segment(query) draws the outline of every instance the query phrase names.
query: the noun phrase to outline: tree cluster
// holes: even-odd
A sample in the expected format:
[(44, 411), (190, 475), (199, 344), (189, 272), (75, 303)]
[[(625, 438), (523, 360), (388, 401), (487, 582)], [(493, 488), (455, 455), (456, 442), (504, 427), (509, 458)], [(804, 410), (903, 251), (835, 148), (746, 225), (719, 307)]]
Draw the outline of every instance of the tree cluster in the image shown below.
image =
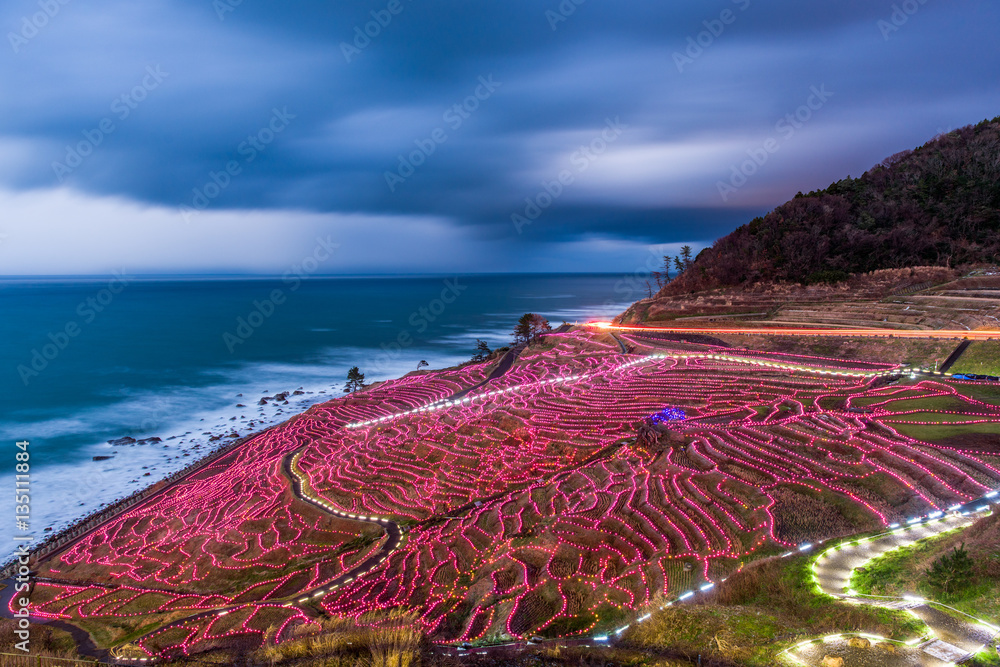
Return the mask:
[(513, 335), (515, 344), (528, 344), (534, 341), (542, 334), (551, 331), (551, 327), (548, 321), (540, 315), (532, 313), (526, 313), (520, 318), (514, 328)]
[(706, 289), (768, 281), (784, 281), (800, 283), (837, 282), (857, 273), (922, 265), (951, 266), (1000, 262), (1000, 117), (942, 135), (916, 150), (897, 153), (858, 178), (845, 178), (820, 191), (799, 195), (764, 216), (751, 221), (702, 251), (690, 265), (676, 264), (684, 273), (671, 283), (666, 294), (679, 294)]
[(926, 571), (928, 585), (934, 590), (948, 594), (954, 593), (968, 586), (972, 581), (974, 562), (965, 550), (965, 544), (963, 543), (958, 547), (954, 547), (952, 551), (935, 560), (930, 569)]

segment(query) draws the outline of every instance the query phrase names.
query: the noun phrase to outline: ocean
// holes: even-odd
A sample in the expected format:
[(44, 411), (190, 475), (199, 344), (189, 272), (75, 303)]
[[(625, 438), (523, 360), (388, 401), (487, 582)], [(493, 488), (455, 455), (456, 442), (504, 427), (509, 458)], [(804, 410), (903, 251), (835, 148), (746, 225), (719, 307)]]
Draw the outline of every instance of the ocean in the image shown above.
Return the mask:
[[(368, 382), (401, 376), (426, 361), (431, 369), (447, 367), (471, 358), (478, 337), (494, 348), (510, 344), (512, 328), (521, 313), (538, 312), (558, 324), (614, 316), (646, 293), (645, 283), (631, 275), (512, 275), (222, 279), (158, 279), (123, 276), (93, 280), (0, 280), (0, 385), (5, 402), (0, 414), (1, 473), (14, 490), (16, 441), (30, 441), (30, 531), (40, 540), (48, 527), (56, 531), (95, 509), (150, 484), (230, 441), (231, 434), (246, 435), (284, 420), (315, 403), (341, 395), (348, 368), (358, 365)], [(259, 399), (282, 392), (290, 393), (287, 405)], [(14, 551), (10, 540), (0, 548), (0, 559)], [(9, 506), (9, 531), (15, 533), (14, 508)]]

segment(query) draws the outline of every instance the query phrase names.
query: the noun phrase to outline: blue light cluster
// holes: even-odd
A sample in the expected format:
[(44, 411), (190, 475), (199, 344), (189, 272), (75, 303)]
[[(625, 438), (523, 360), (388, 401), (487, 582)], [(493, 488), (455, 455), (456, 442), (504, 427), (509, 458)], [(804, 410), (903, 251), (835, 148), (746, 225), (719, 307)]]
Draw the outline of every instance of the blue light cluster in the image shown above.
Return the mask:
[(659, 424), (667, 422), (684, 420), (687, 417), (685, 412), (682, 408), (667, 407), (651, 416), (651, 421), (656, 424)]

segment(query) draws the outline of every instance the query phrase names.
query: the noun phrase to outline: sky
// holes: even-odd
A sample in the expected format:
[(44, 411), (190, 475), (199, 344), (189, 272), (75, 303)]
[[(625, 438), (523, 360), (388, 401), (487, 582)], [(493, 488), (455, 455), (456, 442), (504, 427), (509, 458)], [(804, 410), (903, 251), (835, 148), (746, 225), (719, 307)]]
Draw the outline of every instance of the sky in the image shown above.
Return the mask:
[(610, 2), (606, 0), (361, 0), (350, 2), (231, 0), (122, 1), (11, 0), (0, 5), (0, 87), (0, 275), (283, 273), (318, 252), (327, 256), (318, 273), (634, 271), (687, 243), (698, 249), (801, 192), (820, 188), (946, 131), (1000, 115), (998, 28), (1000, 5), (980, 0), (731, 0)]

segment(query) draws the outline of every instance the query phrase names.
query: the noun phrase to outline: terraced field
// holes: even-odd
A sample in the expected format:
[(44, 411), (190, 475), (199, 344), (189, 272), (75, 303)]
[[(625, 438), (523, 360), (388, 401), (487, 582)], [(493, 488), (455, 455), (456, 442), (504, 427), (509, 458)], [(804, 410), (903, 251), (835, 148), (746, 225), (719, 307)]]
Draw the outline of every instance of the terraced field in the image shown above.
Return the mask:
[[(1000, 422), (1000, 408), (976, 397), (978, 384), (926, 379), (890, 384), (893, 365), (772, 353), (764, 354), (622, 336), (628, 355), (610, 335), (578, 331), (551, 335), (524, 352), (509, 372), (453, 401), (450, 397), (482, 382), (490, 368), (482, 366), (411, 376), (315, 407), (116, 519), (43, 564), (32, 602), (40, 613), (90, 626), (117, 624), (107, 643), (135, 640), (143, 652), (157, 656), (193, 654), (224, 646), (278, 642), (315, 631), (320, 613), (363, 618), (369, 612), (400, 607), (417, 610), (422, 628), (437, 641), (588, 634), (616, 627), (657, 596), (672, 595), (733, 572), (750, 559), (779, 553), (798, 543), (873, 529), (980, 497), (1000, 484), (1000, 447), (923, 441), (909, 427), (925, 420), (960, 428), (968, 422)], [(351, 574), (385, 539), (373, 525), (349, 517), (384, 518), (407, 528), (402, 545), (364, 575)], [(281, 462), (294, 451), (310, 492), (346, 517), (326, 513), (294, 496)], [(331, 591), (323, 586), (335, 579), (346, 582)]]

